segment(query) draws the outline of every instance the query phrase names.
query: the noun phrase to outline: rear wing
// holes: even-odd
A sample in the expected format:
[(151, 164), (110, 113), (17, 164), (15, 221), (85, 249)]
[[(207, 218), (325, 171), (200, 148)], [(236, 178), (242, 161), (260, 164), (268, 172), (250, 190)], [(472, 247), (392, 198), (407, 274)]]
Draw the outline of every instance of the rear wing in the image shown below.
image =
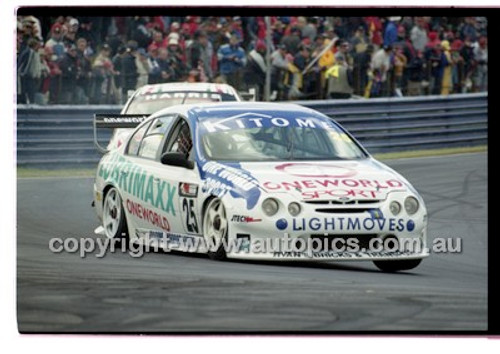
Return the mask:
[(145, 120), (149, 117), (149, 115), (143, 114), (95, 114), (93, 122), (94, 143), (97, 149), (102, 153), (106, 153), (109, 151), (100, 145), (97, 138), (97, 129), (104, 128), (112, 129), (123, 128), (134, 128)]
[(247, 92), (241, 91), (238, 92), (239, 96), (245, 101), (256, 101), (257, 96), (257, 92), (258, 88), (256, 87), (251, 87)]

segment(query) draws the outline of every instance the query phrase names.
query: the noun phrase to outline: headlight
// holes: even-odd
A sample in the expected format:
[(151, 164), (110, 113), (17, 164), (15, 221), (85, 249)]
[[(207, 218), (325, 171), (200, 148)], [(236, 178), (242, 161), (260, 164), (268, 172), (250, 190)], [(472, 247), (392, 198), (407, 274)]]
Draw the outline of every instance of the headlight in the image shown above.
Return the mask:
[(419, 204), (418, 200), (414, 197), (410, 196), (405, 199), (404, 206), (406, 211), (409, 215), (413, 215), (414, 214), (418, 211), (419, 205)]
[(392, 201), (390, 204), (390, 209), (391, 213), (395, 216), (399, 214), (401, 210), (401, 204), (396, 201)]
[(271, 216), (275, 215), (278, 211), (279, 207), (278, 203), (275, 199), (271, 198), (267, 198), (269, 199), (264, 200), (262, 204), (262, 208), (264, 212), (267, 216)]
[(288, 211), (292, 216), (296, 216), (301, 212), (301, 208), (300, 204), (296, 203), (297, 202), (293, 202), (288, 205)]

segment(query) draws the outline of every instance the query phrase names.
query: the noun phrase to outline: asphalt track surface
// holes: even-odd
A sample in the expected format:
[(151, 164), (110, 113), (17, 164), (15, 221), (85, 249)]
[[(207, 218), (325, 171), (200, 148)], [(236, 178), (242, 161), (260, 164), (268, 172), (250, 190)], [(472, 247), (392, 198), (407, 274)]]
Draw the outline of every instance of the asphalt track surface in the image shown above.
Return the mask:
[(17, 179), (17, 313), (19, 330), (23, 332), (231, 332), (291, 332), (436, 331), (487, 330), (487, 153), (439, 157), (394, 160), (387, 163), (403, 174), (423, 194), (429, 213), (429, 242), (438, 237), (462, 238), (462, 252), (453, 254), (433, 254), (414, 270), (392, 274), (380, 272), (371, 262), (313, 263), (264, 263), (231, 261), (223, 262), (211, 261), (206, 256), (165, 253), (148, 253), (138, 259), (120, 251), (97, 259), (93, 253), (82, 259), (75, 253), (53, 254), (48, 247), (49, 239), (55, 237), (94, 237), (93, 232), (98, 223), (90, 204), (93, 178), (67, 178)]

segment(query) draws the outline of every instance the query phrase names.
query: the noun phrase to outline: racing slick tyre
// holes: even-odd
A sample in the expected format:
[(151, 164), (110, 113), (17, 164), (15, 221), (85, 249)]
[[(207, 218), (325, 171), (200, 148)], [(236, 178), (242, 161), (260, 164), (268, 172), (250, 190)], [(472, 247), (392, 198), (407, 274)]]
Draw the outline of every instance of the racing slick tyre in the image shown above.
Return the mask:
[(209, 201), (204, 213), (203, 222), (203, 233), (206, 243), (208, 249), (207, 253), (210, 259), (217, 260), (222, 260), (226, 259), (226, 253), (222, 242), (227, 240), (228, 228), (228, 223), (225, 208), (222, 202), (219, 198), (214, 198)]
[(408, 270), (412, 269), (416, 267), (420, 264), (422, 260), (420, 259), (413, 259), (411, 260), (388, 261), (374, 261), (373, 263), (381, 270), (385, 272), (392, 272)]
[(122, 204), (122, 200), (117, 189), (113, 187), (107, 191), (104, 199), (103, 212), (103, 225), (107, 237), (110, 238), (118, 239), (122, 242), (128, 242), (128, 229), (125, 217), (124, 209)]

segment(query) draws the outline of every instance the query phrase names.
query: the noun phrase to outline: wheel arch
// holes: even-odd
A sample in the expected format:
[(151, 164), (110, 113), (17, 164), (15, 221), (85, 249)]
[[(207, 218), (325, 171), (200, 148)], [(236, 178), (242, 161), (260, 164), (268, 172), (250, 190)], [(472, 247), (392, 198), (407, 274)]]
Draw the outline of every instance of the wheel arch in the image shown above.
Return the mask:
[(127, 212), (124, 204), (124, 200), (122, 196), (118, 187), (112, 183), (108, 182), (103, 189), (102, 196), (103, 194), (102, 201), (102, 206), (104, 210), (104, 205), (106, 198), (107, 195), (112, 188), (115, 188), (120, 198), (121, 202), (121, 206), (124, 218), (123, 223), (124, 223), (125, 233), (127, 240), (130, 233), (130, 229), (131, 223), (129, 219), (129, 216)]
[[(201, 213), (201, 217), (202, 223), (203, 223), (206, 209), (210, 201), (218, 197), (214, 195), (210, 195), (206, 197), (202, 204)], [(202, 224), (202, 228), (203, 226), (203, 224)]]
[[(202, 229), (202, 233), (203, 237), (206, 237), (205, 230), (205, 214), (208, 206), (211, 202), (218, 199), (223, 208), (225, 208), (223, 198), (223, 196), (210, 195), (203, 201), (202, 212), (202, 218), (201, 216), (202, 223), (201, 227)], [(221, 261), (227, 258), (226, 252), (222, 243), (221, 243), (216, 251), (207, 250), (207, 253), (210, 259), (217, 260)], [(226, 229), (225, 239), (229, 237), (229, 233)]]
[(127, 230), (129, 231), (129, 228), (134, 225), (133, 224), (129, 219), (129, 215), (126, 209), (125, 202), (122, 195), (121, 195), (120, 191), (117, 186), (112, 183), (108, 182), (104, 188), (103, 187), (102, 207), (104, 207), (104, 203), (106, 196), (110, 189), (115, 188), (116, 188), (118, 192), (120, 195), (120, 197), (125, 218), (125, 222)]
[(110, 189), (114, 187), (116, 188), (116, 186), (110, 183), (109, 183), (103, 188), (102, 197), (102, 206), (104, 206), (105, 198)]

